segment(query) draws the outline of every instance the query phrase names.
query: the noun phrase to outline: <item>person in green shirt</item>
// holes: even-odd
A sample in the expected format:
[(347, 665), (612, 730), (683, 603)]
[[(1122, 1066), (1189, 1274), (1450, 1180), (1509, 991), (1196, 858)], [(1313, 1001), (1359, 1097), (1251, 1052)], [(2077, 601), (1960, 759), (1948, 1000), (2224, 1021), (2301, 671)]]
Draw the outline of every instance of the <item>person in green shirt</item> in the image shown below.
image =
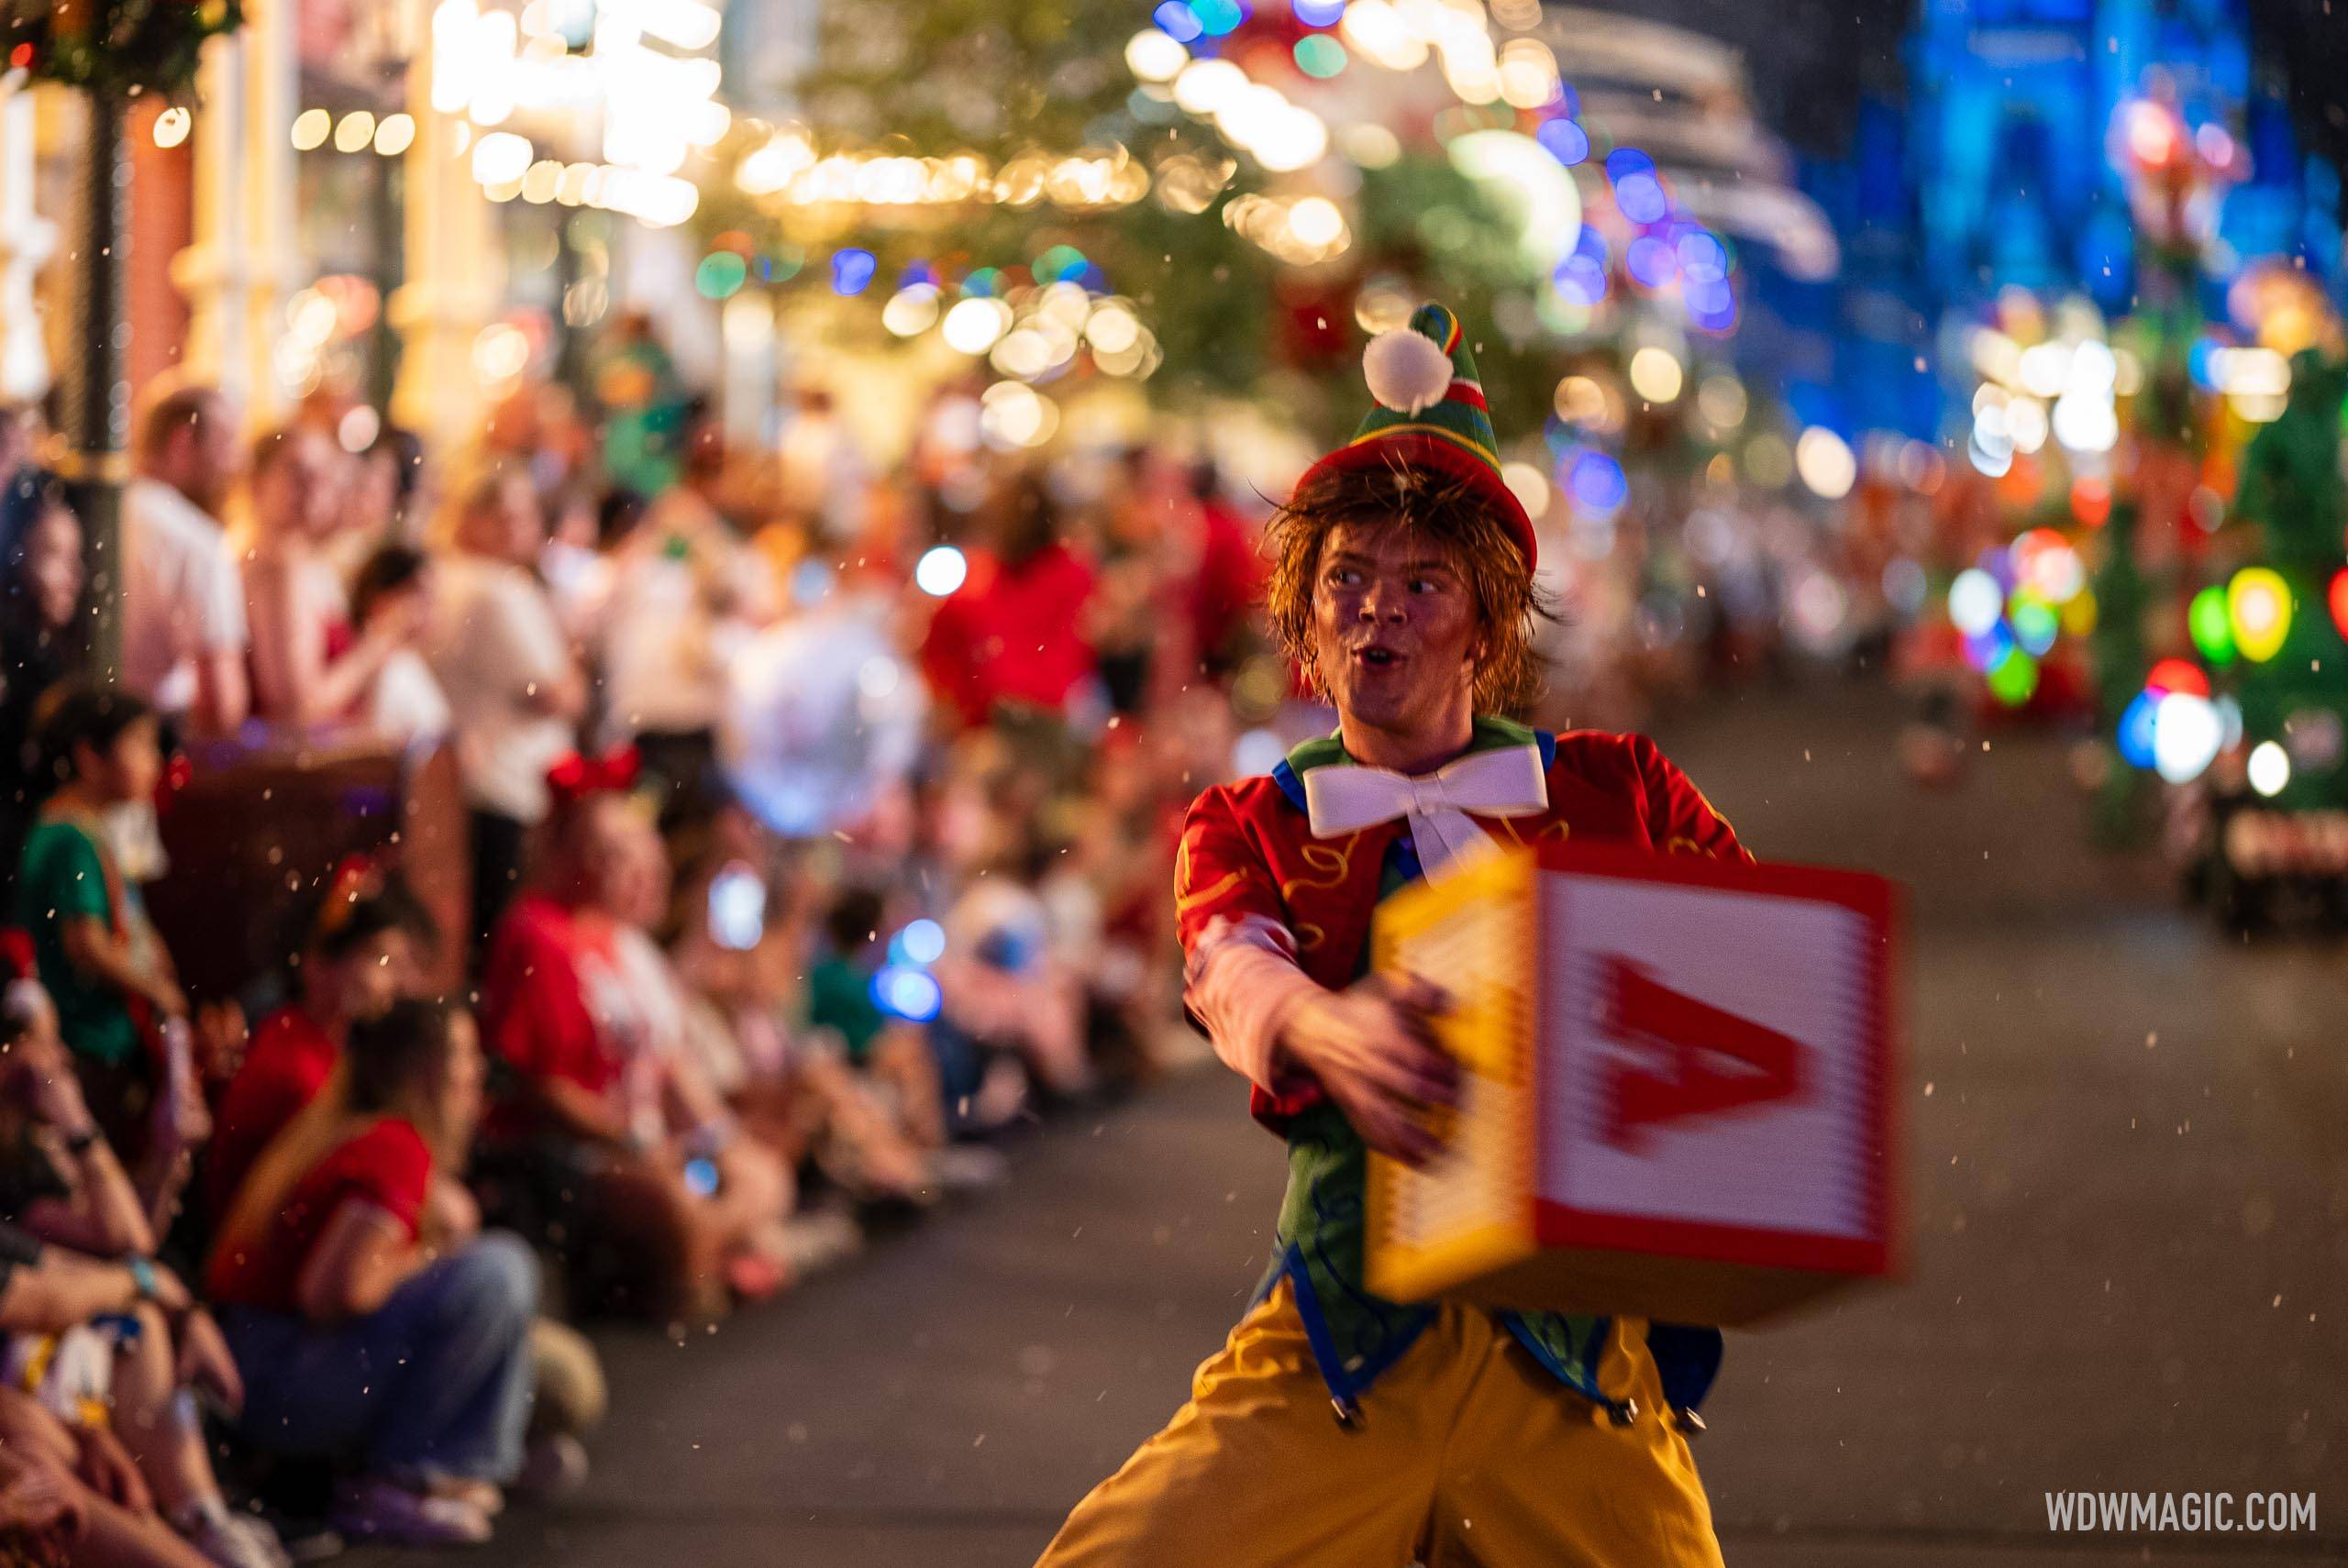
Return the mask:
[[(159, 723), (151, 708), (133, 695), (77, 681), (60, 686), (44, 698), (34, 723), (39, 759), (36, 783), (50, 790), (24, 845), (13, 918), (30, 936), (39, 980), (51, 996), (93, 1113), (115, 1145), (142, 1167), (142, 1195), (154, 1199), (184, 1163), (183, 1152), (207, 1132), (194, 1078), (189, 1005), (166, 949), (149, 922), (135, 886), (121, 874), (109, 847), (105, 820), (111, 809), (152, 796), (161, 772)], [(172, 1093), (169, 1041), (188, 1059), (183, 1091)]]

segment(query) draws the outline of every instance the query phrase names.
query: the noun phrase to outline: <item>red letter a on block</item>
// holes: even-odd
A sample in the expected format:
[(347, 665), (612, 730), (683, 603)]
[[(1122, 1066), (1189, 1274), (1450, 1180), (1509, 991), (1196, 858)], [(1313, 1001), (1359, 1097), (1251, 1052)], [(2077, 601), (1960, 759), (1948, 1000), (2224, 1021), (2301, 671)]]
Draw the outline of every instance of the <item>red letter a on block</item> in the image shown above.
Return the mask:
[(1669, 988), (1643, 966), (1617, 954), (1602, 958), (1600, 1025), (1612, 1039), (1647, 1047), (1650, 1057), (1661, 1056), (1660, 1070), (1615, 1056), (1610, 1060), (1601, 1090), (1602, 1135), (1608, 1143), (1635, 1154), (1645, 1144), (1647, 1129), (1662, 1123), (1802, 1095), (1805, 1089), (1804, 1046), (1784, 1034)]

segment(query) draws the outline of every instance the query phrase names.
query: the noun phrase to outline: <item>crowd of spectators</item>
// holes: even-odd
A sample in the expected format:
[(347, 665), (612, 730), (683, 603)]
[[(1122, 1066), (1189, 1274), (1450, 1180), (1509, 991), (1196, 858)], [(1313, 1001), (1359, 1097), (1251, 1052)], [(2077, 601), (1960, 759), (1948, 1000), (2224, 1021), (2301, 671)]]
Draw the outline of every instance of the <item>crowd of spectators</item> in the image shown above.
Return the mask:
[[(322, 393), (255, 439), (218, 392), (185, 385), (148, 400), (114, 559), (94, 556), (68, 490), (45, 470), (36, 413), (0, 414), (0, 1563), (273, 1567), (332, 1538), (433, 1544), (486, 1540), (507, 1500), (577, 1485), (603, 1388), (581, 1320), (631, 1317), (673, 1330), (779, 1297), (885, 1226), (932, 1222), (951, 1194), (1002, 1179), (1002, 1144), (1024, 1123), (1147, 1082), (1180, 1031), (1165, 889), (1181, 807), (1291, 695), (1253, 634), (1254, 527), (1205, 471), (1162, 450), (1106, 451), (1047, 469), (990, 448), (942, 406), (901, 466), (868, 462), (820, 393), (777, 440), (746, 448), (696, 406), (590, 410), (549, 386), (517, 392), (468, 451), (432, 454), (360, 405)], [(260, 973), (192, 995), (146, 893), (173, 873), (169, 812), (193, 766), (235, 781), (242, 757), (295, 734), (378, 745), (413, 773), (446, 752), (460, 784), (471, 900), (427, 898), (396, 836), (289, 870), (273, 907), (210, 908), (206, 920), (282, 934)], [(96, 612), (118, 576), (118, 632)], [(251, 832), (281, 809), (254, 790)]]

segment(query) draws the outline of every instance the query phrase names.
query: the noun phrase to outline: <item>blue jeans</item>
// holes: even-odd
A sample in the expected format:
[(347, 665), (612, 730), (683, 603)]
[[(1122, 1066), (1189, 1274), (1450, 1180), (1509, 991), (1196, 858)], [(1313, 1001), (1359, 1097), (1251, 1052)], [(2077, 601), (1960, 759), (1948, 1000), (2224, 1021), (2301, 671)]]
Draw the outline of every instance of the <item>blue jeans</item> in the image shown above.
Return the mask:
[(519, 1472), (532, 1392), (529, 1331), (536, 1309), (536, 1264), (526, 1244), (509, 1233), (492, 1231), (408, 1279), (373, 1315), (334, 1324), (316, 1324), (299, 1314), (231, 1308), (221, 1323), (247, 1386), (240, 1429), (258, 1447), (291, 1457), (357, 1458), (368, 1473), (410, 1479), (437, 1474), (504, 1482)]

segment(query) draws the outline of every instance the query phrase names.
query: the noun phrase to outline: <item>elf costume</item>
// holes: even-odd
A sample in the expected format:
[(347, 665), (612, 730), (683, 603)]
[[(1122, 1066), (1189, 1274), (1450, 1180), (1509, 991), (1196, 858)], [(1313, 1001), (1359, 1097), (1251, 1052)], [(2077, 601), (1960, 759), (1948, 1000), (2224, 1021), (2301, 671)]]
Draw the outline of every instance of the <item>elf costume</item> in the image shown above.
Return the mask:
[[(1253, 1114), (1288, 1142), (1290, 1171), (1271, 1264), (1253, 1309), (1196, 1376), (1191, 1402), (1070, 1516), (1046, 1564), (1717, 1564), (1720, 1555), (1687, 1441), (1721, 1355), (1715, 1329), (1379, 1299), (1363, 1286), (1365, 1144), (1316, 1084), (1281, 1063), (1275, 1047), (1288, 1018), (1317, 989), (1342, 990), (1366, 973), (1373, 913), (1382, 898), (1490, 841), (1514, 845), (1568, 837), (1714, 856), (1744, 856), (1729, 826), (1647, 738), (1584, 732), (1556, 736), (1482, 716), (1461, 756), (1418, 778), (1356, 765), (1335, 735), (1301, 745), (1268, 776), (1207, 790), (1188, 813), (1174, 878), (1188, 1002), (1226, 1060), (1251, 1078)], [(1529, 574), (1536, 553), (1530, 520), (1504, 482), (1472, 359), (1452, 313), (1431, 304), (1370, 345), (1364, 365), (1377, 404), (1355, 438), (1306, 474), (1368, 466), (1424, 469), (1469, 484), (1508, 525)]]

